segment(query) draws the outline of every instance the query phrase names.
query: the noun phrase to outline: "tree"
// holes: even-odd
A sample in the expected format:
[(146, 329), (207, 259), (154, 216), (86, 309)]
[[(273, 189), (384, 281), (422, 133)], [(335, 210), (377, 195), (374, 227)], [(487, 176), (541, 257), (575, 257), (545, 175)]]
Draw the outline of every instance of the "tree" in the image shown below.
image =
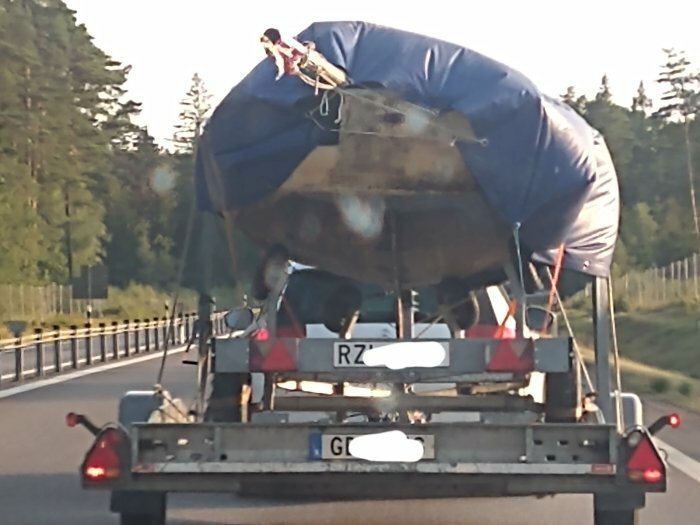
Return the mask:
[(647, 268), (653, 265), (655, 260), (654, 245), (657, 241), (658, 227), (652, 214), (650, 206), (646, 203), (642, 202), (630, 207), (623, 208), (621, 226), (621, 237), (624, 242), (628, 259), (636, 266), (640, 268)]
[(652, 102), (650, 98), (646, 95), (646, 92), (643, 81), (640, 81), (636, 95), (633, 98), (631, 106), (631, 110), (636, 113), (637, 112), (647, 115), (652, 106)]
[(579, 115), (585, 115), (586, 101), (587, 103), (585, 96), (577, 96), (574, 86), (569, 86), (565, 94), (561, 95), (561, 99), (568, 105), (574, 109)]
[(189, 154), (193, 152), (195, 143), (201, 132), (204, 123), (211, 109), (210, 101), (212, 97), (209, 93), (203, 81), (196, 72), (192, 78), (192, 82), (190, 87), (181, 103), (182, 108), (179, 116), (179, 120), (172, 141), (174, 143), (176, 152), (182, 154)]
[(666, 103), (654, 115), (667, 121), (678, 119), (683, 129), (687, 171), (689, 184), (691, 207), (695, 234), (700, 242), (700, 223), (698, 217), (695, 192), (695, 178), (693, 162), (693, 150), (690, 138), (690, 124), (699, 112), (700, 106), (700, 76), (690, 71), (690, 63), (685, 57), (684, 52), (679, 52), (672, 48), (667, 48), (663, 50), (667, 58), (657, 82), (667, 86), (661, 100)]
[(612, 101), (612, 95), (610, 90), (609, 81), (606, 73), (601, 80), (601, 85), (597, 94), (596, 95), (596, 100), (603, 101), (610, 104)]
[(612, 94), (607, 75), (604, 75), (601, 80), (601, 84), (594, 100), (589, 101), (586, 105), (585, 117), (590, 124), (602, 133), (610, 150), (620, 181), (624, 202), (630, 198), (630, 191), (634, 186), (633, 173), (630, 167), (633, 159), (632, 155), (634, 139), (631, 124), (629, 111), (613, 103)]

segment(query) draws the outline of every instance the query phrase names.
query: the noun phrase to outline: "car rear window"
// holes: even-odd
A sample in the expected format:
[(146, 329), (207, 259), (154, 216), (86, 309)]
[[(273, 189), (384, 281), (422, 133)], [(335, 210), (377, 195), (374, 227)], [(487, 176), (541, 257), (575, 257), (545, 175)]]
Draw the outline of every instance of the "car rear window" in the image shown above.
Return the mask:
[[(361, 283), (319, 270), (304, 270), (293, 273), (290, 277), (283, 296), (294, 315), (296, 322), (303, 324), (321, 324), (326, 301), (337, 287), (344, 284), (349, 284), (358, 288), (362, 294), (362, 303), (359, 322), (386, 323), (395, 323), (395, 294), (377, 286)], [(416, 317), (417, 322), (437, 314), (437, 301), (434, 289), (417, 290), (418, 311)], [(278, 315), (278, 322), (282, 325), (288, 325), (293, 324), (286, 306), (282, 306)]]

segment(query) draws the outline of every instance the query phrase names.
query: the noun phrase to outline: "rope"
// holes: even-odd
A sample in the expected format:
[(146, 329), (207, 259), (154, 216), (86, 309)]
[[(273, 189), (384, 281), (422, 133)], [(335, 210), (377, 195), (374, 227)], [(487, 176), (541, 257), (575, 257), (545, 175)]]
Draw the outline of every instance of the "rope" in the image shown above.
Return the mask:
[(569, 335), (572, 339), (575, 354), (577, 361), (583, 372), (589, 392), (594, 392), (593, 383), (584, 362), (582, 354), (579, 347), (563, 303), (549, 267), (545, 268), (552, 287), (554, 289), (557, 300), (566, 324)]
[[(337, 96), (341, 97), (339, 104), (338, 115), (333, 123), (339, 124), (342, 119), (342, 111), (344, 103), (344, 97), (348, 96), (356, 98), (385, 110), (397, 113), (398, 109), (369, 98), (366, 94), (357, 92), (357, 90), (352, 90), (341, 88), (336, 88), (332, 96)], [(313, 117), (316, 112), (323, 117), (329, 116), (329, 92), (325, 91), (322, 96), (322, 100), (319, 106), (307, 112), (306, 116), (310, 119), (321, 129), (326, 132), (334, 132), (339, 133), (339, 130), (325, 127)], [(358, 135), (380, 136), (386, 138), (408, 138), (404, 135), (392, 134), (384, 132), (380, 132), (343, 128), (342, 133)], [(470, 139), (454, 137), (449, 141), (449, 145), (454, 147), (458, 141), (474, 143), (484, 146), (488, 145), (488, 140), (476, 138)], [(416, 108), (420, 111), (428, 113), (434, 117), (438, 116), (437, 112), (412, 103), (406, 102), (406, 104)], [(431, 127), (450, 133), (454, 130), (436, 122), (430, 122)], [(432, 136), (422, 138), (436, 142), (443, 142), (443, 139), (436, 138)]]
[[(562, 267), (565, 251), (565, 247), (563, 243), (559, 247), (557, 258), (555, 264), (555, 270), (553, 279), (553, 283), (550, 290), (547, 307), (547, 311), (551, 311), (553, 307), (554, 303), (554, 292), (556, 288), (559, 281), (560, 276), (560, 272)], [(547, 333), (548, 329), (548, 319), (546, 318), (544, 319), (542, 329), (542, 333)]]
[(513, 232), (516, 249), (517, 258), (518, 264), (518, 271), (520, 283), (520, 287), (524, 295), (525, 292), (525, 287), (523, 271), (523, 259), (521, 251), (521, 246), (519, 234), (519, 231), (521, 227), (521, 223), (517, 221), (514, 225), (514, 229)]
[(173, 334), (174, 328), (174, 321), (176, 313), (180, 289), (183, 279), (184, 271), (190, 244), (196, 206), (196, 200), (193, 195), (190, 207), (183, 249), (180, 257), (177, 277), (176, 281), (177, 285), (172, 301), (172, 311), (170, 320), (164, 343), (164, 349), (156, 381), (157, 385), (162, 384), (169, 346), (169, 342)]

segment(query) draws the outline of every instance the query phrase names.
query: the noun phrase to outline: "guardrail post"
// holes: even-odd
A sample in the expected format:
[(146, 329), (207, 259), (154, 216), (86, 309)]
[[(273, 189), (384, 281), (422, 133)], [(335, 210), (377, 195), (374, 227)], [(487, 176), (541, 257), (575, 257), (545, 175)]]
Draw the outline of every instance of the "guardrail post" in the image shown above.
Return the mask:
[(78, 345), (77, 334), (77, 325), (70, 325), (71, 334), (70, 339), (71, 361), (71, 365), (73, 369), (78, 369), (79, 365)]
[(54, 336), (54, 372), (59, 373), (62, 371), (63, 364), (62, 355), (62, 345), (60, 329), (59, 325), (55, 325), (51, 328), (53, 328)]
[(178, 339), (177, 334), (179, 327), (178, 321), (178, 317), (174, 315), (173, 317), (168, 320), (169, 325), (172, 321), (172, 326), (169, 326), (168, 330), (170, 333), (170, 337), (171, 345), (173, 346), (177, 345), (177, 341)]
[(35, 336), (36, 364), (36, 377), (44, 377), (44, 363), (43, 340), (43, 328), (35, 328), (34, 332)]
[(92, 340), (91, 323), (88, 322), (84, 324), (85, 330), (85, 337), (86, 359), (86, 365), (92, 365)]
[(157, 317), (153, 318), (154, 326), (154, 350), (158, 351), (159, 347), (159, 330), (158, 332), (159, 325), (159, 320)]
[(118, 332), (118, 324), (115, 320), (112, 323), (112, 350), (113, 360), (118, 360), (120, 356), (119, 355)]
[(183, 314), (184, 313), (180, 312), (177, 317), (176, 328), (177, 326), (176, 335), (176, 344), (180, 345), (185, 343), (183, 337), (184, 333)]
[(135, 345), (134, 353), (139, 354), (140, 352), (140, 320), (135, 318), (134, 323), (134, 347)]
[(191, 330), (190, 329), (190, 314), (185, 312), (184, 317), (185, 341), (189, 341), (190, 337)]
[(23, 381), (24, 377), (24, 353), (22, 345), (21, 338), (17, 338), (16, 342), (15, 355), (15, 381), (19, 382)]
[(150, 321), (146, 320), (143, 322), (145, 323), (144, 327), (145, 349), (146, 352), (150, 352)]
[(161, 328), (162, 332), (163, 348), (164, 348), (169, 344), (168, 337), (168, 319), (165, 315), (162, 319), (162, 324)]
[(125, 357), (129, 357), (130, 353), (130, 324), (129, 320), (125, 320), (124, 323), (125, 328), (124, 333), (124, 338), (123, 336), (125, 351)]
[(102, 362), (106, 362), (107, 358), (106, 345), (106, 323), (99, 323), (99, 336), (100, 358)]

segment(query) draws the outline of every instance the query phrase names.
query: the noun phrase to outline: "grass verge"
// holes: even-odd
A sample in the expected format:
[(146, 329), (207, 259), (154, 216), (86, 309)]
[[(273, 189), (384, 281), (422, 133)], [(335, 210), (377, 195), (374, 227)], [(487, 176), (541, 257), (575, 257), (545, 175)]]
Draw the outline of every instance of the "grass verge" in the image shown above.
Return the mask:
[[(700, 309), (697, 302), (687, 301), (651, 309), (624, 311), (616, 314), (616, 329), (619, 348), (623, 389), (688, 409), (700, 411)], [(593, 328), (589, 315), (581, 310), (568, 309), (568, 313), (575, 335), (584, 355), (584, 360), (593, 363)]]

